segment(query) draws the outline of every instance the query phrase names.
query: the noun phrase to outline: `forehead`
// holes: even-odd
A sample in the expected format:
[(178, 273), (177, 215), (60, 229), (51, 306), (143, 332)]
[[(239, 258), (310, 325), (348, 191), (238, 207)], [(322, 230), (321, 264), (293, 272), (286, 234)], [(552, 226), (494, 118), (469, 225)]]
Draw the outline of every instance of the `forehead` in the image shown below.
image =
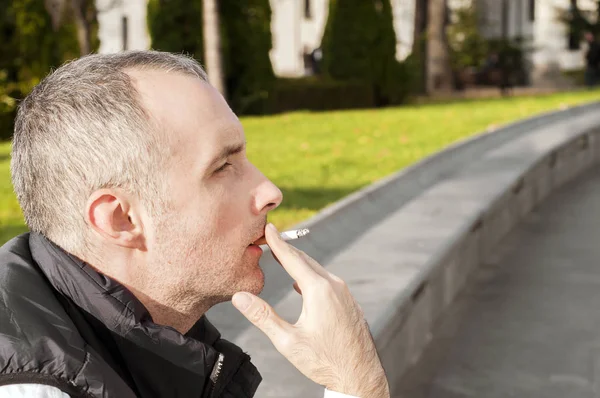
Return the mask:
[(129, 73), (133, 79), (146, 109), (166, 136), (170, 151), (172, 156), (181, 157), (191, 156), (195, 159), (208, 161), (211, 156), (225, 146), (237, 144), (245, 140), (240, 122), (221, 95), (209, 84), (198, 78), (177, 73), (150, 70), (152, 71), (130, 71)]

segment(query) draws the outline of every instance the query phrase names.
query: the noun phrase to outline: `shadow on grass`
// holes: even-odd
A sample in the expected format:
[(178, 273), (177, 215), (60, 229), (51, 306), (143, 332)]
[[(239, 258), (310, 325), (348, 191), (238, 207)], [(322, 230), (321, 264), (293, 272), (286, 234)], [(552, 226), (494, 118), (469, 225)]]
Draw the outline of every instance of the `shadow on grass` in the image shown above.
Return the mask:
[(337, 188), (312, 188), (295, 187), (291, 188), (283, 187), (279, 187), (282, 191), (284, 200), (280, 206), (281, 209), (305, 209), (317, 211), (338, 200), (362, 188), (362, 186), (358, 185), (357, 186), (353, 186)]

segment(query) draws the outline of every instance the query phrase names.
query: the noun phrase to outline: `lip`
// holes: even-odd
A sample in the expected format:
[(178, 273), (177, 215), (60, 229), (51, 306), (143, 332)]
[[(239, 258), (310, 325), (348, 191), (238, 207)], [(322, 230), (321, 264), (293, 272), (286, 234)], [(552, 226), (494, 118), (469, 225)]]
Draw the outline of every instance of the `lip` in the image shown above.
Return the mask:
[(246, 250), (250, 251), (251, 252), (259, 254), (259, 255), (263, 253), (263, 251), (261, 247), (257, 245), (253, 244), (252, 244), (248, 246)]

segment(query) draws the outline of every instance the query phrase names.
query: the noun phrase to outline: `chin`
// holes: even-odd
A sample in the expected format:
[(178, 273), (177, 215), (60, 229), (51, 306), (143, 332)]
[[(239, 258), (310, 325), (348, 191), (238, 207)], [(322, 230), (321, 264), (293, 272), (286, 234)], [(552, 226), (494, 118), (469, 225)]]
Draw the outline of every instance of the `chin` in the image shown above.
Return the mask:
[(243, 269), (243, 274), (239, 275), (235, 284), (236, 288), (236, 292), (239, 291), (245, 291), (257, 295), (261, 293), (264, 287), (265, 282), (265, 278), (264, 273), (257, 261), (255, 263), (254, 261), (249, 263), (244, 264)]
[(243, 282), (245, 288), (243, 290), (256, 295), (260, 294), (264, 288), (265, 280), (264, 274), (261, 268), (258, 266), (256, 271), (249, 275), (247, 277)]

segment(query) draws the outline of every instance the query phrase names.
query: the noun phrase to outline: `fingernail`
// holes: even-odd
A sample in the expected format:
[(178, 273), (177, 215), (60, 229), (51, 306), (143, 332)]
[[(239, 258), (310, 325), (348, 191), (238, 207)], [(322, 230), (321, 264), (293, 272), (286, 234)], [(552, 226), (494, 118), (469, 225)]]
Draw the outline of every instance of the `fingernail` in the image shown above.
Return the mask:
[(252, 298), (246, 293), (239, 293), (235, 294), (232, 300), (234, 305), (241, 311), (245, 311), (250, 305), (252, 301)]

